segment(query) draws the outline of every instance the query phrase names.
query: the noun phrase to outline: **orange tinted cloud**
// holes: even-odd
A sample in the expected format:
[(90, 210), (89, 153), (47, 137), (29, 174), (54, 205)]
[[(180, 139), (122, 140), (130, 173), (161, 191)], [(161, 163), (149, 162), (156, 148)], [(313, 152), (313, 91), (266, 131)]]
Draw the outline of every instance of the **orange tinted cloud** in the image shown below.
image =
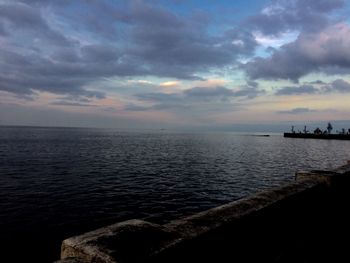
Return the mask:
[(182, 83), (178, 81), (166, 81), (168, 82), (164, 82), (160, 83), (160, 86), (163, 87), (175, 87), (180, 85)]

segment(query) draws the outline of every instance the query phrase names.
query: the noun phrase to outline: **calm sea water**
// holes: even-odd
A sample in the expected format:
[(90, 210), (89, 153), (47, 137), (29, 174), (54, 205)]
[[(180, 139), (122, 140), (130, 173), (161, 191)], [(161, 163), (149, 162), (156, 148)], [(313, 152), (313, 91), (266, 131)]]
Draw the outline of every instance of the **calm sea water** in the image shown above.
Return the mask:
[(165, 131), (153, 132), (124, 132), (113, 130), (58, 128), (38, 128), (0, 127), (0, 249), (3, 253), (21, 250), (21, 253), (12, 254), (13, 262), (22, 258), (34, 260), (38, 262), (50, 262), (59, 256), (59, 247), (62, 239), (102, 226), (126, 219), (137, 218), (159, 223), (206, 209), (247, 196), (258, 191), (280, 185), (292, 181), (296, 170), (334, 168), (350, 160), (350, 141), (287, 139), (278, 134), (267, 137), (261, 137), (242, 135), (231, 133), (173, 133)]

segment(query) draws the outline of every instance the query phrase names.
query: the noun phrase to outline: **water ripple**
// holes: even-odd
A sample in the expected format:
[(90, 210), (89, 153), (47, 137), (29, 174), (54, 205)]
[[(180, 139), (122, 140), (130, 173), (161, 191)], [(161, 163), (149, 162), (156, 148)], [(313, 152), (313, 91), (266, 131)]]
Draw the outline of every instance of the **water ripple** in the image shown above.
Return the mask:
[(155, 222), (161, 222), (210, 208), (292, 180), (296, 170), (331, 168), (341, 165), (350, 158), (350, 142), (332, 141), (286, 139), (281, 136), (262, 137), (244, 136), (229, 133), (207, 134), (138, 132), (130, 133), (111, 130), (35, 128), (7, 128), (0, 128), (0, 234), (3, 240), (42, 235), (42, 240), (57, 240), (110, 223), (131, 218), (141, 218)]

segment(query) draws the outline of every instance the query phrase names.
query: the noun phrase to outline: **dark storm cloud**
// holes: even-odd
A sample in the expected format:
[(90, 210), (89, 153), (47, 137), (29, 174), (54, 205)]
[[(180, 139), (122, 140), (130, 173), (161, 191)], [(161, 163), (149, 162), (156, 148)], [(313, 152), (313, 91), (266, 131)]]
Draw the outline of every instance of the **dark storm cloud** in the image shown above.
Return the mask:
[(317, 31), (329, 25), (331, 21), (330, 22), (329, 14), (335, 10), (344, 7), (344, 0), (273, 0), (271, 4), (260, 13), (251, 17), (246, 21), (246, 25), (254, 30), (256, 30), (268, 35), (277, 35), (286, 31), (292, 30), (313, 31)]
[(100, 63), (116, 62), (121, 55), (117, 49), (111, 46), (103, 45), (84, 45), (86, 46), (82, 46), (81, 51), (82, 55), (82, 59), (87, 62)]
[(85, 96), (87, 97), (82, 97), (78, 95), (68, 95), (60, 98), (61, 101), (67, 101), (83, 103), (88, 103), (92, 102), (94, 98), (101, 99), (105, 98), (104, 95), (105, 94), (101, 94), (95, 93), (94, 96), (89, 96), (91, 97)]
[(183, 25), (183, 23), (176, 15), (169, 11), (161, 7), (149, 5), (142, 1), (130, 1), (129, 9), (128, 10), (123, 17), (126, 22), (139, 24), (143, 24), (146, 26), (156, 27), (160, 26), (171, 27), (177, 27)]
[(32, 55), (20, 55), (12, 52), (0, 51), (0, 66), (2, 70), (0, 73), (0, 89), (9, 92), (17, 94), (31, 94), (37, 91), (46, 91), (59, 94), (70, 94), (76, 96), (80, 96), (100, 98), (105, 98), (104, 92), (87, 90), (82, 87), (89, 81), (92, 81), (94, 76), (98, 76), (103, 73), (98, 71), (97, 66), (93, 65), (89, 67), (79, 67), (59, 62), (52, 62), (51, 60), (37, 57)]
[(314, 94), (319, 92), (319, 90), (313, 86), (311, 85), (300, 85), (302, 86), (298, 86), (284, 87), (278, 90), (275, 94), (278, 95), (293, 95), (310, 94)]
[(97, 105), (90, 104), (86, 104), (77, 102), (66, 101), (62, 100), (58, 100), (50, 103), (52, 105), (61, 106), (65, 106), (82, 107), (97, 107)]
[(225, 87), (219, 86), (211, 88), (205, 87), (195, 87), (184, 91), (183, 94), (187, 97), (191, 99), (200, 100), (202, 99), (215, 100), (215, 99), (224, 100), (232, 98), (237, 98), (242, 97), (251, 99), (264, 92), (264, 90), (261, 90), (256, 87), (253, 87), (248, 85), (244, 85), (240, 87), (235, 89), (230, 89)]
[(247, 85), (251, 87), (258, 88), (259, 84), (259, 83), (254, 81), (248, 80), (247, 81)]
[(234, 97), (236, 97), (252, 99), (256, 97), (265, 93), (265, 90), (259, 89), (257, 83), (255, 82), (248, 81), (247, 84), (242, 86), (238, 89), (234, 91)]
[[(115, 3), (107, 1), (23, 1), (8, 1), (0, 5), (0, 35), (5, 37), (6, 43), (3, 47), (0, 55), (1, 79), (0, 89), (8, 92), (29, 94), (36, 90), (62, 94), (81, 94), (81, 96), (95, 96), (85, 88), (103, 78), (133, 76), (145, 76), (172, 77), (182, 79), (201, 79), (200, 73), (205, 72), (213, 68), (220, 68), (234, 64), (237, 58), (252, 55), (257, 44), (252, 34), (242, 29), (234, 29), (223, 32), (219, 30), (214, 34), (209, 32), (210, 15), (202, 13), (199, 20), (197, 16), (180, 16), (164, 8), (140, 1), (123, 1)], [(86, 44), (85, 37), (94, 39), (94, 43)], [(59, 26), (53, 27), (56, 18)], [(76, 37), (75, 32), (79, 32), (79, 38)]]
[(83, 96), (100, 98), (104, 97), (102, 92), (85, 90), (84, 86), (104, 77), (112, 77), (116, 75), (123, 76), (142, 74), (143, 71), (138, 68), (132, 61), (125, 61), (121, 63), (115, 61), (111, 61), (111, 57), (117, 57), (118, 53), (114, 49), (92, 46), (83, 46), (80, 56), (72, 48), (60, 49), (49, 58), (40, 57), (36, 54), (15, 52), (3, 50), (0, 51), (0, 66), (2, 69), (0, 76), (1, 81), (0, 90), (3, 90), (14, 93), (31, 93), (35, 90), (42, 91), (46, 91), (59, 94), (79, 94)]
[(179, 17), (164, 9), (152, 7), (141, 2), (134, 2), (130, 11), (126, 16), (126, 20), (132, 27), (129, 34), (131, 46), (127, 53), (130, 56), (136, 59), (149, 68), (152, 74), (160, 76), (173, 76), (179, 78), (186, 78), (190, 79), (196, 77), (197, 71), (204, 71), (212, 67), (221, 67), (233, 63), (238, 56), (252, 54), (257, 44), (251, 33), (234, 30), (226, 32), (222, 35), (216, 36), (211, 36), (207, 31), (207, 22), (201, 23), (196, 19)]
[(5, 29), (5, 25), (3, 21), (0, 21), (0, 36), (6, 36), (7, 34), (6, 30)]
[[(101, 89), (96, 83), (105, 78), (143, 76), (169, 77), (190, 80), (203, 78), (203, 74), (213, 69), (222, 69), (237, 64), (237, 59), (252, 57), (258, 44), (251, 30), (258, 30), (265, 34), (277, 35), (283, 32), (296, 29), (303, 31), (296, 41), (273, 51), (269, 58), (255, 58), (241, 67), (251, 79), (289, 79), (297, 82), (301, 76), (314, 72), (337, 73), (350, 73), (349, 41), (350, 30), (346, 24), (331, 25), (330, 13), (343, 6), (344, 0), (275, 0), (264, 11), (248, 20), (244, 26), (227, 26), (228, 29), (217, 28), (213, 29), (212, 19), (216, 14), (205, 13), (186, 15), (180, 15), (152, 1), (66, 1), (22, 0), (20, 1), (6, 1), (0, 5), (0, 36), (5, 40), (0, 53), (0, 89), (17, 94), (31, 94), (36, 91), (46, 91), (59, 94), (70, 94), (76, 96), (101, 98), (105, 95), (91, 90)], [(229, 92), (216, 97), (230, 98), (234, 97), (252, 98), (261, 93), (255, 81), (240, 89), (229, 91), (219, 89), (215, 92)], [(183, 96), (191, 97), (184, 92)]]
[(265, 93), (265, 91), (258, 88), (257, 82), (248, 81), (246, 85), (243, 85), (238, 88), (234, 89), (229, 89), (225, 87), (219, 86), (213, 88), (201, 87), (195, 87), (184, 91), (184, 94), (189, 97), (197, 100), (204, 99), (209, 99), (221, 98), (221, 100), (226, 100), (230, 98), (247, 98), (251, 99), (256, 97), (261, 94)]
[(272, 53), (270, 57), (264, 58), (258, 57), (242, 66), (242, 67), (251, 79), (286, 79), (298, 82), (299, 78), (313, 72), (322, 72), (328, 74), (348, 74), (350, 71), (350, 56), (348, 50), (350, 35), (349, 25), (342, 23), (335, 23), (336, 19), (332, 18), (332, 12), (343, 7), (345, 2), (342, 0), (275, 0), (259, 14), (248, 19), (247, 26), (264, 34), (277, 36), (282, 33), (294, 30), (302, 31), (297, 40), (291, 43), (286, 44), (279, 49), (269, 49)]
[(124, 110), (129, 111), (147, 111), (152, 109), (152, 107), (147, 107), (136, 105), (137, 104), (129, 103), (131, 104), (127, 104), (124, 108)]
[(208, 97), (229, 97), (234, 95), (234, 94), (233, 90), (223, 87), (219, 86), (218, 87), (212, 88), (195, 87), (184, 91), (184, 94), (188, 96), (189, 97), (203, 98)]
[(338, 79), (334, 81), (329, 83), (328, 84), (322, 81), (317, 81), (313, 82), (314, 84), (315, 85), (307, 84), (301, 85), (299, 86), (283, 87), (279, 89), (275, 92), (275, 95), (282, 96), (294, 95), (317, 94), (341, 93), (350, 93), (350, 83), (342, 79)]
[(331, 83), (329, 91), (333, 91), (333, 90), (337, 91), (341, 93), (349, 93), (350, 91), (350, 83), (345, 81), (341, 79), (337, 79)]
[[(86, 67), (67, 62), (72, 62), (76, 60), (72, 59), (77, 56), (73, 48), (74, 43), (59, 32), (51, 28), (45, 19), (41, 10), (22, 3), (15, 3), (11, 2), (10, 4), (0, 4), (0, 22), (4, 23), (6, 34), (5, 43), (0, 51), (0, 90), (5, 91), (19, 95), (24, 94), (30, 95), (35, 93), (35, 91), (46, 91), (61, 94), (75, 94), (80, 96), (93, 97), (100, 97), (104, 96), (101, 92), (89, 91), (82, 88), (88, 81), (84, 75), (88, 75)], [(56, 55), (56, 60), (49, 58), (45, 48), (49, 47), (56, 52), (61, 53), (62, 57)]]
[(307, 113), (314, 112), (316, 111), (308, 108), (295, 108), (291, 110), (282, 111), (278, 111), (277, 113), (282, 114), (303, 114)]
[(315, 33), (302, 33), (296, 41), (283, 46), (269, 57), (265, 58), (258, 57), (241, 66), (251, 79), (288, 79), (297, 82), (299, 78), (313, 72), (322, 72), (328, 74), (332, 68), (331, 74), (347, 74), (350, 70), (350, 54), (349, 50), (350, 42), (350, 27), (344, 23), (340, 23), (326, 28), (323, 31)]
[[(196, 16), (180, 16), (162, 7), (149, 4), (143, 1), (129, 1), (118, 6), (113, 5), (109, 2), (100, 1), (89, 3), (95, 7), (87, 10), (88, 15), (82, 16), (83, 23), (78, 23), (79, 26), (92, 31), (99, 36), (110, 37), (111, 41), (126, 41), (121, 48), (122, 59), (133, 61), (146, 71), (145, 74), (163, 77), (171, 77), (187, 79), (199, 79), (196, 73), (207, 70), (211, 67), (222, 67), (233, 63), (237, 57), (252, 54), (257, 44), (251, 33), (240, 30), (232, 30), (214, 35), (207, 33), (210, 19), (207, 14), (202, 14), (200, 19)], [(100, 16), (101, 12), (105, 15)], [(233, 43), (235, 40), (238, 44)]]
[(69, 47), (60, 47), (62, 48), (57, 48), (52, 52), (51, 56), (50, 56), (52, 60), (56, 62), (74, 63), (79, 63), (80, 57), (76, 49)]
[(160, 103), (150, 106), (143, 106), (137, 105), (132, 103), (125, 106), (124, 109), (124, 110), (129, 111), (136, 111), (134, 112), (144, 111), (171, 110), (182, 110), (180, 111), (192, 109), (194, 108), (193, 105), (187, 104), (180, 104), (173, 102), (167, 103)]
[(192, 101), (187, 98), (183, 93), (173, 94), (168, 94), (158, 92), (160, 93), (150, 93), (138, 94), (134, 96), (140, 101), (143, 102), (153, 103), (153, 105), (147, 106), (142, 106), (132, 103), (125, 106), (124, 110), (131, 111), (140, 111), (163, 110), (182, 110), (190, 108), (194, 106)]
[(14, 31), (29, 31), (32, 37), (40, 38), (50, 42), (50, 44), (61, 45), (69, 45), (70, 41), (60, 33), (52, 29), (47, 23), (39, 9), (33, 8), (29, 5), (18, 3), (13, 3), (11, 4), (0, 4), (0, 25), (6, 23), (6, 27), (2, 26), (2, 30), (9, 34), (10, 34)]
[(90, 94), (83, 96), (80, 94), (71, 94), (58, 98), (55, 100), (49, 103), (49, 104), (59, 106), (65, 106), (84, 107), (97, 107), (99, 106), (91, 103), (93, 103), (93, 99), (101, 99), (105, 97), (105, 95), (104, 94), (95, 92), (95, 93)]
[(315, 68), (314, 64), (307, 63), (306, 58), (297, 52), (294, 47), (285, 46), (280, 50), (275, 52), (271, 57), (265, 58), (258, 57), (247, 63), (241, 66), (242, 68), (250, 78), (255, 80), (260, 79), (271, 79), (275, 80), (280, 79), (288, 79), (297, 82), (300, 77), (309, 73), (313, 71)]
[(165, 102), (172, 102), (181, 100), (182, 97), (181, 94), (176, 94), (158, 93), (145, 93), (141, 94), (136, 94), (135, 97), (141, 100), (155, 102), (160, 102), (158, 101)]
[(212, 87), (194, 87), (183, 91), (179, 93), (174, 93), (170, 94), (166, 93), (143, 93), (134, 95), (139, 101), (143, 102), (154, 103), (150, 106), (142, 106), (135, 104), (129, 104), (123, 109), (131, 111), (161, 110), (187, 109), (191, 109), (207, 111), (222, 111), (229, 110), (237, 106), (238, 104), (235, 100), (251, 99), (265, 92), (265, 91), (249, 85), (247, 84), (233, 90), (222, 86)]
[(29, 4), (34, 4), (34, 5), (36, 4), (45, 5), (57, 2), (59, 3), (60, 2), (66, 2), (69, 0), (58, 0), (60, 1), (54, 0), (13, 0), (14, 3), (15, 1), (24, 3)]
[(327, 84), (323, 81), (321, 80), (317, 80), (315, 81), (308, 82), (305, 84), (316, 85)]

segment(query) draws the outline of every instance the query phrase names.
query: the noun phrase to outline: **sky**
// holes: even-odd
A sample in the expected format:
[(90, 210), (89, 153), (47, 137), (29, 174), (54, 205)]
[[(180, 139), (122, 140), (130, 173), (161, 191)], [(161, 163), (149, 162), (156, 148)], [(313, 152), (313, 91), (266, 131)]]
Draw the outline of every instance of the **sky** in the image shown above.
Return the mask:
[(205, 130), (226, 129), (243, 129), (256, 130), (260, 128), (287, 127), (292, 124), (324, 124), (324, 129), (328, 121), (350, 125), (350, 1), (340, 0), (257, 0), (216, 1), (212, 0), (74, 0), (0, 0), (0, 125), (69, 126), (144, 129), (201, 129)]

